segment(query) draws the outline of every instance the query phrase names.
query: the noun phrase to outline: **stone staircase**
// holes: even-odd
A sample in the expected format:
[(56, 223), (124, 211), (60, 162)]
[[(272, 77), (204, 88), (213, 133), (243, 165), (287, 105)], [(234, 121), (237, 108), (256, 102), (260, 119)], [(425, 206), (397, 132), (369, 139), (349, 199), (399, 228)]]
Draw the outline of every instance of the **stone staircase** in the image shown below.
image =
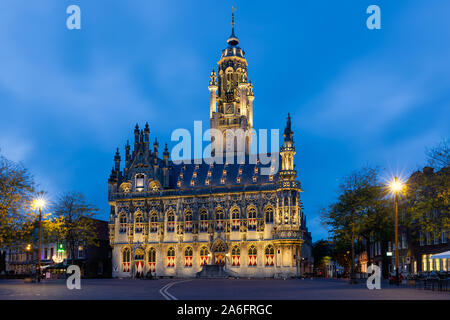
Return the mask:
[(201, 271), (196, 274), (197, 279), (198, 278), (227, 278), (229, 275), (224, 269), (222, 265), (204, 265)]

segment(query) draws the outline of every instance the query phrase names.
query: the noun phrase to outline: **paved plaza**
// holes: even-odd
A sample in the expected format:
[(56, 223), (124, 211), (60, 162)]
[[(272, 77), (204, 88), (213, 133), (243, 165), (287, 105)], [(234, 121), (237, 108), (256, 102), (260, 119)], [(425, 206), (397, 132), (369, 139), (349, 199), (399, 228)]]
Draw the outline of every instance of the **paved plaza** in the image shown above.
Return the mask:
[(286, 280), (262, 279), (172, 279), (146, 280), (117, 279), (81, 279), (81, 290), (68, 290), (64, 280), (45, 280), (41, 283), (26, 283), (22, 280), (0, 280), (0, 300), (23, 299), (64, 299), (73, 300), (112, 299), (179, 300), (250, 300), (254, 299), (271, 300), (302, 300), (321, 299), (344, 300), (396, 300), (401, 299), (412, 300), (450, 300), (450, 293), (410, 288), (399, 288), (383, 284), (381, 290), (368, 290), (364, 284), (350, 285), (347, 281), (341, 280), (315, 279), (290, 279)]

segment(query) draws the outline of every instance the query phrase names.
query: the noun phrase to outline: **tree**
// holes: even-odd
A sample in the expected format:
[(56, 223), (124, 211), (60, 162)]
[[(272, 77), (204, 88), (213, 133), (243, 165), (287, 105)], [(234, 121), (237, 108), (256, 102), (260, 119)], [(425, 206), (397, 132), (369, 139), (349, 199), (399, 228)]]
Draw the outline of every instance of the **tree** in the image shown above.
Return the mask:
[(32, 211), (31, 204), (35, 190), (35, 186), (32, 175), (29, 172), (23, 165), (11, 161), (0, 155), (0, 247), (15, 244), (24, 240), (31, 230), (25, 226), (30, 226), (35, 216)]
[(331, 249), (329, 244), (328, 241), (324, 240), (318, 240), (313, 244), (312, 249), (312, 253), (314, 260), (314, 267), (323, 274), (326, 274), (326, 257), (332, 256), (331, 255)]
[(426, 151), (427, 158), (428, 160), (428, 164), (432, 167), (437, 170), (450, 166), (450, 144), (449, 139), (443, 139), (438, 145)]
[(436, 237), (440, 236), (442, 231), (448, 232), (450, 228), (450, 167), (445, 167), (435, 173), (431, 167), (425, 167), (423, 173), (419, 171), (413, 174), (408, 181), (407, 187), (408, 217), (408, 224), (415, 233), (419, 232), (423, 234), (430, 234)]
[[(360, 170), (352, 172), (349, 176), (345, 177), (340, 187), (337, 201), (329, 206), (330, 207), (322, 212), (322, 220), (324, 224), (330, 227), (330, 232), (335, 243), (338, 243), (340, 248), (351, 247), (351, 261), (354, 261), (355, 255), (365, 250), (370, 260), (370, 241), (386, 241), (392, 239), (393, 225), (392, 206), (391, 202), (387, 201), (387, 193), (383, 185), (379, 182), (377, 169), (366, 167)], [(351, 262), (351, 271), (353, 276), (354, 266)]]
[(58, 238), (65, 243), (71, 255), (73, 263), (75, 260), (75, 251), (78, 245), (98, 245), (95, 220), (93, 220), (99, 209), (88, 203), (85, 197), (82, 193), (74, 192), (68, 192), (59, 196), (53, 207), (53, 213), (55, 217), (55, 221), (58, 225)]

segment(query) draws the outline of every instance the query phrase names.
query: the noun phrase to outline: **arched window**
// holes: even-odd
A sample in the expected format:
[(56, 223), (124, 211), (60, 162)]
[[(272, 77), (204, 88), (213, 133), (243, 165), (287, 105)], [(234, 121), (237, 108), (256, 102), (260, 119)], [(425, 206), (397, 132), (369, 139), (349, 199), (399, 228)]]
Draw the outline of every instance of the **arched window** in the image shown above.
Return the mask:
[(167, 267), (169, 267), (170, 268), (175, 266), (175, 249), (172, 247), (170, 247), (167, 252), (167, 260), (168, 262)]
[(266, 208), (265, 213), (265, 220), (266, 224), (272, 224), (274, 220), (273, 218), (274, 218), (273, 208), (270, 206)]
[(126, 215), (125, 213), (121, 213), (119, 217), (119, 233), (125, 233), (127, 228), (127, 222)]
[(157, 216), (156, 212), (152, 211), (150, 215), (150, 231), (151, 233), (155, 233), (157, 232), (158, 224), (157, 220)]
[(253, 245), (251, 245), (248, 250), (249, 266), (256, 266), (257, 264), (257, 250), (255, 246)]
[(136, 191), (143, 191), (144, 189), (144, 182), (145, 176), (143, 174), (140, 174), (136, 175)]
[(237, 245), (232, 248), (232, 266), (240, 266), (240, 249)]
[(248, 210), (248, 230), (256, 230), (257, 225), (256, 212), (256, 208), (252, 206)]
[(207, 232), (208, 226), (208, 214), (206, 209), (202, 208), (200, 211), (200, 232)]
[(193, 253), (193, 251), (191, 247), (187, 247), (185, 250), (185, 267), (192, 267)]
[(125, 272), (130, 272), (130, 268), (131, 252), (129, 248), (125, 248), (122, 252), (122, 271)]
[(215, 212), (216, 218), (216, 230), (218, 231), (222, 231), (223, 229), (224, 221), (224, 213), (222, 209), (223, 208), (217, 208)]
[(135, 233), (142, 233), (143, 229), (143, 218), (142, 214), (138, 213), (135, 218)]
[(148, 252), (148, 260), (149, 268), (151, 272), (155, 272), (156, 266), (156, 249), (152, 247), (151, 247)]
[(169, 211), (167, 214), (167, 222), (168, 220), (167, 227), (167, 232), (174, 232), (175, 219), (173, 211)]
[(233, 208), (231, 213), (232, 219), (232, 231), (239, 231), (240, 227), (239, 210), (238, 208)]
[(185, 215), (185, 232), (192, 232), (192, 212), (190, 210), (186, 210)]
[(274, 266), (274, 248), (273, 246), (269, 244), (265, 249), (265, 266)]
[(208, 250), (205, 246), (201, 248), (200, 253), (200, 265), (202, 266), (208, 264), (209, 252)]

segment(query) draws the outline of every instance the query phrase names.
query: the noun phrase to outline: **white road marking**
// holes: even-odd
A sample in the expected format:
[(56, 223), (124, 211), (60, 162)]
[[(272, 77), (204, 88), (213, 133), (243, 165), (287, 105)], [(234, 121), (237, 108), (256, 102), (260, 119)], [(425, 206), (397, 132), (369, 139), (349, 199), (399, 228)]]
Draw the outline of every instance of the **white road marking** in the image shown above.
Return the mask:
[(167, 300), (178, 300), (178, 298), (169, 293), (167, 290), (174, 285), (177, 284), (185, 282), (191, 281), (193, 280), (184, 280), (180, 281), (177, 281), (169, 283), (162, 287), (159, 291), (160, 294)]

